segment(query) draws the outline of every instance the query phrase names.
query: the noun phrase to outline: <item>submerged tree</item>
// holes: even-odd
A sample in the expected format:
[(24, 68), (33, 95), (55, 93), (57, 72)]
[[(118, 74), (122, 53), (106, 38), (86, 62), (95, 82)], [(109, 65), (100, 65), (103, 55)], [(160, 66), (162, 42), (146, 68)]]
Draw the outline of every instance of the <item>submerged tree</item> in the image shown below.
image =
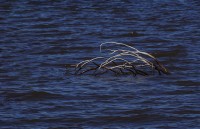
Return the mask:
[[(157, 71), (159, 75), (164, 74), (169, 74), (169, 71), (152, 55), (148, 53), (139, 50), (133, 47), (123, 43), (113, 42), (105, 42), (100, 45), (100, 52), (103, 53), (103, 47), (107, 48), (105, 49), (104, 49), (107, 55), (103, 56), (99, 56), (94, 58), (82, 61), (75, 65), (70, 65), (75, 68), (75, 70), (74, 74), (76, 75), (89, 74), (96, 75), (100, 75), (108, 73), (112, 73), (118, 75), (135, 75), (133, 76), (140, 75), (146, 76), (148, 75), (156, 72)], [(115, 47), (119, 45), (121, 45), (120, 49), (119, 49)], [(121, 49), (124, 48), (125, 46), (125, 49)]]

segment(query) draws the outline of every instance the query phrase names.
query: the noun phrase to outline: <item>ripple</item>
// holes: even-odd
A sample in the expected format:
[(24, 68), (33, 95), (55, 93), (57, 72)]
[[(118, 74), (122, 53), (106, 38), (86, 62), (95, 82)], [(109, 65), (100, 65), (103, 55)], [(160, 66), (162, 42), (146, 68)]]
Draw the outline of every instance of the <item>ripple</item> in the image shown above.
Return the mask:
[[(198, 128), (199, 122), (199, 88), (200, 84), (199, 79), (199, 45), (200, 41), (199, 30), (199, 1), (179, 0), (175, 1), (171, 0), (160, 1), (156, 0), (150, 1), (141, 1), (133, 2), (129, 0), (117, 1), (95, 1), (91, 2), (85, 1), (69, 1), (71, 0), (47, 1), (43, 0), (15, 1), (2, 0), (0, 6), (0, 18), (1, 22), (0, 27), (0, 92), (0, 128), (7, 128), (97, 128)], [(69, 73), (72, 71), (64, 69), (80, 61), (99, 56), (99, 44), (103, 42), (110, 42), (110, 41), (126, 43), (137, 48), (152, 53), (173, 73), (168, 76), (134, 77), (130, 76), (109, 76), (111, 75), (91, 77), (87, 75), (83, 76), (73, 76)]]
[(200, 82), (193, 81), (189, 80), (185, 80), (183, 81), (179, 81), (173, 82), (177, 85), (182, 86), (200, 86)]
[(46, 100), (53, 99), (63, 98), (63, 96), (59, 94), (55, 94), (47, 92), (42, 91), (38, 91), (22, 92), (16, 92), (6, 91), (2, 93), (1, 93), (4, 97), (6, 101), (14, 101), (12, 100), (17, 101), (42, 101)]

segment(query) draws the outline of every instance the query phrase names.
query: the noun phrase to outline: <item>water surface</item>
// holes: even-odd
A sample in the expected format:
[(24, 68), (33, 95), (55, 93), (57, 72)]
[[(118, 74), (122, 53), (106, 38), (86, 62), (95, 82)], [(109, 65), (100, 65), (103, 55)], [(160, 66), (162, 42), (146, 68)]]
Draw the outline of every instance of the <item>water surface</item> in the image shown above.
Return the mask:
[[(64, 128), (111, 128), (115, 129), (126, 128), (159, 128), (163, 129), (168, 128), (200, 128), (200, 80), (200, 54), (199, 50), (200, 46), (200, 2), (197, 0), (133, 0), (99, 1), (61, 0), (56, 1), (50, 0), (16, 0), (12, 1), (2, 0), (0, 6), (0, 113), (0, 128), (10, 129), (17, 128), (39, 128), (43, 129)], [(157, 75), (144, 77), (140, 76), (133, 77), (129, 76), (120, 77), (116, 76), (73, 76), (66, 72), (65, 64), (75, 64), (87, 58), (91, 58), (99, 55), (99, 50), (98, 46), (103, 42), (109, 41), (124, 42), (141, 50), (154, 54), (170, 70), (172, 74), (168, 76), (164, 75), (161, 76)]]

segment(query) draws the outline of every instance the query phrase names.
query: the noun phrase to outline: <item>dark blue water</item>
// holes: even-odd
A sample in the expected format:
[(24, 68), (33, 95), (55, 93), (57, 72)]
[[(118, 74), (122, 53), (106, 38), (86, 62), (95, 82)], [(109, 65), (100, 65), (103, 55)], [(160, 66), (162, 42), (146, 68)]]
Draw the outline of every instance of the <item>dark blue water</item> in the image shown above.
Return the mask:
[[(71, 129), (85, 128), (94, 129), (105, 128), (109, 129), (156, 128), (164, 129), (173, 128), (196, 129), (200, 128), (200, 54), (199, 50), (200, 46), (200, 2), (196, 0), (118, 0), (111, 2), (103, 0), (102, 1), (60, 0), (15, 0), (11, 1), (5, 0), (1, 0), (0, 7), (0, 120), (0, 129), (19, 129), (23, 128), (54, 129), (60, 128)], [(139, 49), (153, 54), (171, 71), (172, 75), (154, 75), (145, 77), (141, 76), (110, 76), (106, 75), (100, 76), (75, 76), (70, 74), (64, 65), (75, 64), (87, 58), (92, 58), (99, 55), (99, 45), (103, 42), (109, 41), (123, 42)]]

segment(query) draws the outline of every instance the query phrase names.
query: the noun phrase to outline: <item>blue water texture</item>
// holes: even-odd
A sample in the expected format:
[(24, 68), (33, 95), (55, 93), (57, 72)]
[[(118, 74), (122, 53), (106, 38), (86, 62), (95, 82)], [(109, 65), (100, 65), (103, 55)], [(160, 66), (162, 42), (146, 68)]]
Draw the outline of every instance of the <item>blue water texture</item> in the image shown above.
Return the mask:
[[(116, 0), (112, 1), (100, 0), (11, 0), (1, 0), (0, 7), (0, 128), (3, 129), (156, 129), (200, 129), (200, 14), (200, 0)], [(169, 70), (172, 74), (168, 75), (132, 76), (124, 76), (106, 75), (96, 76), (88, 75), (74, 76), (66, 66), (77, 63), (85, 59), (92, 58), (100, 55), (99, 45), (104, 42), (120, 42), (128, 44), (140, 50), (150, 53), (159, 59)]]

